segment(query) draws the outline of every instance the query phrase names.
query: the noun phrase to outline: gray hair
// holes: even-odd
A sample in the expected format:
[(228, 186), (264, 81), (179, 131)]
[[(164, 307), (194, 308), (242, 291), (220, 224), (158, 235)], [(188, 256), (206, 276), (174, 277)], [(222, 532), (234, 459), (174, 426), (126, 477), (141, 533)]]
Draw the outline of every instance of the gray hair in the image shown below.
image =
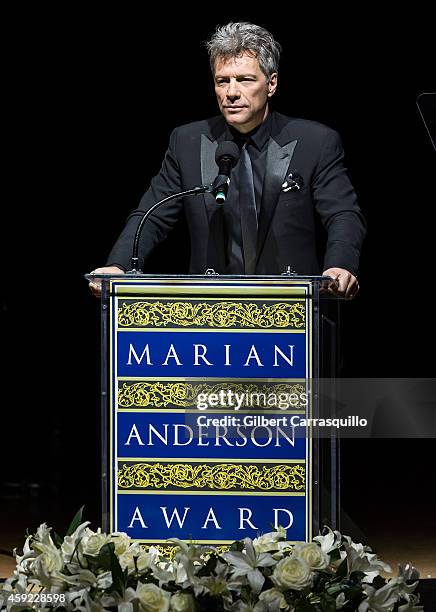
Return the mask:
[(281, 50), (281, 46), (267, 30), (260, 26), (247, 22), (231, 22), (226, 25), (218, 27), (212, 37), (206, 44), (210, 59), (210, 63), (213, 74), (217, 58), (221, 58), (228, 59), (240, 56), (247, 51), (253, 53), (257, 59), (260, 67), (265, 76), (269, 79), (273, 73), (277, 73)]

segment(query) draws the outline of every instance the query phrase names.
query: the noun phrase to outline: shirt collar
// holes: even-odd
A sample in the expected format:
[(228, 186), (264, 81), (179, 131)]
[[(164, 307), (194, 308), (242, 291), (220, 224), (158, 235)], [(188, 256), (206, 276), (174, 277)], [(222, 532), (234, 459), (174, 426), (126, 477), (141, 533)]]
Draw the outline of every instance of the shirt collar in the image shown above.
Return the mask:
[(247, 133), (243, 134), (228, 124), (226, 124), (227, 135), (230, 140), (234, 140), (241, 148), (249, 139), (254, 144), (259, 151), (263, 149), (267, 143), (270, 137), (272, 128), (272, 113), (269, 112), (265, 120), (253, 130)]

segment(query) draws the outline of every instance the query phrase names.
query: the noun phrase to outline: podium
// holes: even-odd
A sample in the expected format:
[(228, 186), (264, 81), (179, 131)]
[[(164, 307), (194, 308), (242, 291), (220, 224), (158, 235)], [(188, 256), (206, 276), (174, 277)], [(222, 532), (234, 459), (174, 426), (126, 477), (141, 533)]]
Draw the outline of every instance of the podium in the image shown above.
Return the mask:
[(255, 537), (280, 527), (286, 528), (288, 541), (309, 541), (324, 523), (338, 529), (339, 485), (339, 447), (337, 439), (320, 439), (310, 423), (320, 412), (319, 378), (335, 376), (338, 360), (337, 344), (339, 302), (335, 299), (322, 299), (325, 278), (286, 274), (278, 276), (220, 276), (213, 273), (202, 276), (167, 276), (134, 274), (88, 278), (102, 278), (101, 321), (102, 343), (101, 366), (102, 526), (106, 532), (124, 531), (135, 541), (168, 549), (172, 537), (222, 547), (245, 537)]

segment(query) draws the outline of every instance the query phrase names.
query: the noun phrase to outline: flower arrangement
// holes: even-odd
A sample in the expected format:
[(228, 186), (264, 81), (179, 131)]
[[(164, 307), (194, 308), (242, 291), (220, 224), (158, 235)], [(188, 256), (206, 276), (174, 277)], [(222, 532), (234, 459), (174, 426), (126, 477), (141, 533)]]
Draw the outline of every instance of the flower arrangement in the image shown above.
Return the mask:
[(292, 544), (286, 541), (286, 532), (281, 530), (233, 543), (226, 552), (174, 539), (169, 540), (175, 551), (171, 558), (155, 548), (146, 549), (123, 533), (107, 534), (89, 529), (89, 522), (83, 522), (80, 509), (63, 539), (42, 523), (36, 533), (27, 537), (21, 557), (14, 551), (17, 563), (14, 575), (5, 582), (0, 592), (0, 608), (12, 611), (39, 610), (115, 611), (124, 612), (275, 612), (386, 611), (410, 612), (422, 610), (415, 592), (420, 574), (411, 566), (400, 567), (397, 576), (387, 581), (380, 573), (391, 571), (367, 546), (354, 543), (350, 538), (328, 528), (309, 543)]

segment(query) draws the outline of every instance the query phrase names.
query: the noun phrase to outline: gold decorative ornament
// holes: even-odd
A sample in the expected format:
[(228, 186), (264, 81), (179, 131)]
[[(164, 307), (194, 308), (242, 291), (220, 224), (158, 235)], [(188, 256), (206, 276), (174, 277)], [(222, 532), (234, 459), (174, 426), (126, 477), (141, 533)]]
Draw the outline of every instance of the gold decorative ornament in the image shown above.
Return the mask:
[[(280, 400), (280, 396), (296, 396), (295, 403), (291, 406), (296, 409), (308, 405), (299, 397), (307, 391), (305, 385), (298, 383), (293, 384), (283, 383), (254, 384), (250, 383), (233, 383), (221, 382), (216, 384), (175, 382), (154, 382), (143, 381), (139, 382), (120, 382), (118, 390), (118, 408), (158, 408), (170, 406), (176, 406), (182, 408), (197, 407), (197, 399), (200, 394), (219, 394), (223, 391), (226, 396), (229, 391), (241, 397), (243, 393), (252, 398), (257, 394), (260, 398), (264, 395)], [(251, 407), (275, 408), (279, 405), (267, 401), (266, 405), (261, 403)], [(229, 403), (221, 408), (230, 408)]]
[(151, 547), (152, 547), (158, 550), (159, 554), (173, 561), (176, 553), (180, 550), (180, 547), (176, 545), (168, 545), (164, 546), (160, 544), (142, 544), (142, 546), (147, 553)]
[(118, 486), (122, 489), (144, 489), (155, 490), (172, 488), (177, 489), (195, 489), (228, 491), (233, 490), (244, 490), (301, 492), (305, 490), (305, 467), (304, 463), (266, 465), (261, 466), (254, 464), (245, 465), (226, 463), (219, 464), (179, 463), (148, 463), (142, 462), (129, 465), (124, 464), (118, 471)]
[[(180, 547), (176, 545), (147, 544), (146, 544), (141, 544), (147, 553), (151, 547), (157, 549), (160, 555), (169, 559), (173, 560), (176, 554), (180, 549)], [(230, 545), (200, 545), (210, 548), (210, 554), (219, 555), (230, 550)], [(190, 543), (195, 544), (195, 541)]]
[(305, 330), (305, 302), (301, 300), (287, 303), (260, 304), (245, 302), (178, 302), (144, 301), (124, 302), (118, 310), (118, 327), (190, 327), (213, 328), (240, 328), (283, 329), (287, 328)]

